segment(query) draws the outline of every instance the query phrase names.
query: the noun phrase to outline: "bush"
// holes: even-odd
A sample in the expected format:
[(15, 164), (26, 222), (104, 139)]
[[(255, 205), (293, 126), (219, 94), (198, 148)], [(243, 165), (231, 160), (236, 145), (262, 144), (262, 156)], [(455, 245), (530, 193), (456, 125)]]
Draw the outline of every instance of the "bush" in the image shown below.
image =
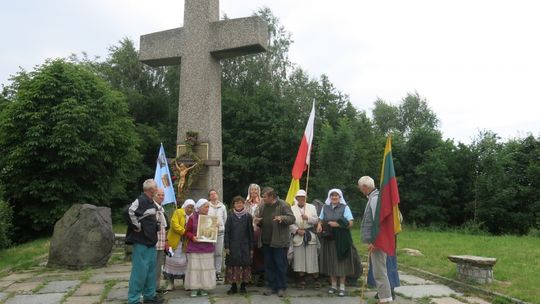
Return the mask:
[(12, 221), (12, 217), (13, 213), (11, 208), (7, 202), (0, 200), (0, 249), (6, 248), (10, 246), (11, 244)]
[(139, 141), (134, 125), (128, 114), (127, 103), (124, 96), (111, 89), (109, 85), (86, 68), (60, 60), (48, 61), (31, 72), (20, 72), (14, 79), (13, 88), (17, 88), (16, 93), (0, 113), (0, 182), (4, 190), (4, 198), (13, 208), (14, 237), (19, 243), (51, 232), (55, 222), (75, 203), (112, 206), (128, 199), (125, 186), (137, 177), (132, 174), (140, 158), (136, 148)]
[(530, 229), (529, 230), (529, 231), (527, 235), (531, 237), (535, 237), (540, 238), (540, 229), (536, 228), (532, 228)]
[(478, 223), (471, 220), (469, 220), (456, 229), (456, 232), (471, 235), (489, 235), (489, 232), (485, 230), (484, 225), (484, 223)]

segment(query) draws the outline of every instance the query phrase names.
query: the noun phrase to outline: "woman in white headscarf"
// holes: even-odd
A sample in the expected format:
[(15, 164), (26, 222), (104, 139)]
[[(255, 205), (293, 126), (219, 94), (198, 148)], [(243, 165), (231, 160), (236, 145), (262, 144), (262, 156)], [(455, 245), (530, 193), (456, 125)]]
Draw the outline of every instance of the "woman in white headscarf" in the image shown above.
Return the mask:
[[(320, 236), (321, 245), (320, 260), (320, 273), (330, 276), (331, 280), (331, 287), (328, 291), (329, 294), (338, 294), (338, 296), (345, 296), (345, 282), (346, 276), (353, 274), (355, 270), (351, 253), (352, 241), (350, 230), (353, 224), (353, 220), (352, 213), (345, 200), (340, 189), (331, 189), (319, 216), (320, 221), (317, 226), (317, 232)], [(338, 276), (340, 283), (338, 292), (337, 280)]]
[(187, 258), (185, 252), (185, 240), (183, 237), (185, 233), (185, 228), (188, 218), (193, 212), (195, 202), (191, 199), (187, 199), (180, 209), (176, 209), (171, 218), (171, 226), (167, 235), (167, 241), (173, 253), (170, 257), (170, 253), (166, 256), (164, 270), (164, 277), (170, 281), (167, 290), (174, 290), (174, 279), (184, 279), (185, 272), (187, 267)]
[(210, 207), (208, 199), (200, 199), (195, 206), (195, 211), (188, 221), (186, 227), (186, 231), (185, 235), (188, 240), (186, 252), (188, 256), (188, 262), (184, 287), (191, 290), (191, 297), (202, 296), (207, 296), (207, 291), (216, 288), (216, 280), (214, 262), (214, 253), (215, 247), (214, 243), (206, 242), (202, 242), (197, 237), (198, 223), (201, 215), (208, 215), (208, 211)]

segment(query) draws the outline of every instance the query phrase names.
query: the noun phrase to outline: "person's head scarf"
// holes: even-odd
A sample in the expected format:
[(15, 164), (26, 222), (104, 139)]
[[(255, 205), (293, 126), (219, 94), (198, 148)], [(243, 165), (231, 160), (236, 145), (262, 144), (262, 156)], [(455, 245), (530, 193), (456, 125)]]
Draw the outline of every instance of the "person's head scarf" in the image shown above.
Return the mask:
[(191, 199), (189, 199), (185, 200), (185, 201), (181, 207), (181, 208), (185, 209), (187, 207), (191, 205), (191, 206), (195, 206), (196, 205), (195, 201)]
[(201, 207), (205, 204), (209, 203), (208, 199), (202, 198), (198, 200), (195, 206), (195, 210), (198, 212)]
[(326, 205), (330, 205), (331, 204), (331, 200), (330, 195), (333, 193), (337, 193), (340, 197), (340, 204), (347, 205), (346, 201), (345, 201), (341, 190), (336, 188), (329, 190), (327, 198), (325, 202)]

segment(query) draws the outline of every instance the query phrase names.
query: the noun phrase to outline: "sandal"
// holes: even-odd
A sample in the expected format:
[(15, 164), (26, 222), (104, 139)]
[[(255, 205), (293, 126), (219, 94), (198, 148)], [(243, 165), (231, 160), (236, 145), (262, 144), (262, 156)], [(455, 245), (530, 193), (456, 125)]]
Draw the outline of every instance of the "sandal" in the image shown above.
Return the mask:
[(321, 288), (321, 284), (320, 281), (316, 280), (314, 283), (314, 287), (315, 289), (319, 289)]
[(306, 285), (305, 281), (302, 281), (298, 283), (298, 287), (296, 288), (303, 290), (304, 290)]

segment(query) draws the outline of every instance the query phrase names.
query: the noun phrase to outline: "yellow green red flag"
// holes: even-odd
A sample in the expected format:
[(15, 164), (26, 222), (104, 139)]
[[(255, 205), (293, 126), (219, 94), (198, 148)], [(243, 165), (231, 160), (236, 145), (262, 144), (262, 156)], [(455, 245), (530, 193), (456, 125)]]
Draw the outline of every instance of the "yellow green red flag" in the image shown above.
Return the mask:
[(375, 213), (375, 221), (372, 233), (375, 247), (379, 248), (391, 256), (395, 255), (395, 235), (401, 231), (401, 225), (399, 217), (399, 204), (400, 200), (392, 156), (391, 141), (391, 137), (388, 136), (384, 153), (381, 173), (380, 192), (377, 207)]

